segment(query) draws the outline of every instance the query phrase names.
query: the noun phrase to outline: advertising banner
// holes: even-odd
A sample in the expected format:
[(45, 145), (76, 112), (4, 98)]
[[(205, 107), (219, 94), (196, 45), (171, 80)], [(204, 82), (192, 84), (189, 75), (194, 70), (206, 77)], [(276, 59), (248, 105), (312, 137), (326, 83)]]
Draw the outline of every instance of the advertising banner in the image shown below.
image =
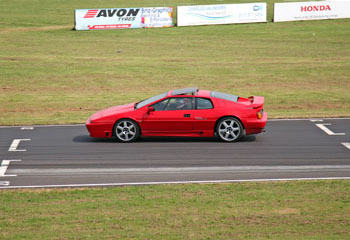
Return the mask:
[(142, 27), (146, 28), (167, 27), (172, 27), (173, 25), (173, 8), (171, 7), (154, 7), (152, 8), (142, 8), (142, 12), (141, 23)]
[(350, 18), (350, 1), (319, 1), (315, 2), (303, 2), (281, 3), (275, 3), (274, 8), (274, 22), (296, 21), (309, 20), (331, 19), (344, 18)]
[(136, 28), (141, 28), (141, 15), (142, 13), (141, 8), (112, 8), (108, 9), (75, 9), (75, 30), (86, 30), (109, 29), (113, 29)]
[(223, 24), (242, 23), (263, 22), (267, 22), (266, 11), (266, 3), (249, 3), (245, 4), (232, 4), (210, 5), (184, 6), (177, 6), (177, 26), (191, 26), (200, 25)]

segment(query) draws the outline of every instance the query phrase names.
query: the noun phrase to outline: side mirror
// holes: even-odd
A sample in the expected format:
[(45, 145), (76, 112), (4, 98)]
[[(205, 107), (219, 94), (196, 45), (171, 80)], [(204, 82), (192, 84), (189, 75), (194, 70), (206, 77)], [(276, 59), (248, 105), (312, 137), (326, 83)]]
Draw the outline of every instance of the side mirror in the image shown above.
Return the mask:
[(149, 114), (154, 111), (155, 111), (154, 107), (149, 107), (147, 111), (147, 114)]

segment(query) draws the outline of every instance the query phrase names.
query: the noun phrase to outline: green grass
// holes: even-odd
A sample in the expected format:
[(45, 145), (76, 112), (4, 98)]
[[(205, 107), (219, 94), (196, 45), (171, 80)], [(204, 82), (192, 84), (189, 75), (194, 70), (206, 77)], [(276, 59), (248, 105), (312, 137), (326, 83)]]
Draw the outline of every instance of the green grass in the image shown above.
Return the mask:
[[(311, 117), (350, 116), (350, 19), (280, 23), (272, 23), (183, 27), (160, 29), (108, 30), (102, 31), (73, 31), (74, 8), (165, 6), (173, 6), (185, 4), (239, 3), (239, 1), (150, 1), (127, 1), (34, 0), (1, 0), (0, 8), (0, 125), (75, 123), (84, 122), (89, 115), (98, 110), (111, 106), (140, 100), (170, 89), (197, 86), (203, 89), (214, 90), (237, 94), (241, 96), (260, 95), (265, 96), (265, 108), (271, 118), (288, 117)], [(272, 19), (273, 1), (268, 1), (268, 20)]]
[[(144, 29), (79, 32), (73, 30), (74, 8), (140, 7), (145, 6), (173, 6), (187, 4), (239, 3), (244, 1), (207, 1), (203, 0), (153, 1), (32, 0), (0, 0), (0, 125), (10, 125), (83, 122), (90, 114), (105, 107), (139, 100), (170, 89), (192, 86), (238, 94), (242, 96), (261, 95), (266, 97), (265, 108), (270, 117), (303, 117), (350, 116), (350, 19), (283, 23), (271, 23), (273, 1), (268, 1), (268, 18), (270, 22), (265, 24), (224, 25), (159, 29)], [(171, 185), (98, 189), (26, 190), (0, 191), (0, 239), (350, 239), (350, 181), (320, 181), (313, 182), (245, 183), (214, 185)]]
[(302, 239), (350, 239), (350, 181), (346, 181), (325, 181), (254, 183), (175, 185), (109, 188), (105, 189), (68, 189), (0, 191), (0, 239), (7, 239), (167, 239)]

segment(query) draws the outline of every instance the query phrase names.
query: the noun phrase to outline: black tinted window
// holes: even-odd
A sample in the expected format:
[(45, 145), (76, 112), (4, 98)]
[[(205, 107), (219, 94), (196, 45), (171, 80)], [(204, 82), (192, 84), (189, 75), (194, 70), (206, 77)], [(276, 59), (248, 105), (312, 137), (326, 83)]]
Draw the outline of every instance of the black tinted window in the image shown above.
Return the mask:
[(239, 97), (234, 95), (218, 92), (216, 92), (212, 91), (210, 95), (212, 97), (218, 98), (231, 101), (236, 102), (237, 102), (238, 98)]
[(151, 106), (156, 110), (154, 111), (160, 111), (164, 110), (167, 105), (167, 104), (169, 100), (169, 99), (170, 98), (166, 99), (157, 103)]
[(209, 99), (201, 98), (196, 98), (197, 102), (197, 108), (195, 109), (212, 109), (213, 107), (213, 106), (210, 100)]
[(193, 99), (191, 98), (186, 98), (178, 97), (176, 98), (170, 98), (170, 99), (166, 107), (165, 106), (165, 110), (191, 110), (193, 107)]

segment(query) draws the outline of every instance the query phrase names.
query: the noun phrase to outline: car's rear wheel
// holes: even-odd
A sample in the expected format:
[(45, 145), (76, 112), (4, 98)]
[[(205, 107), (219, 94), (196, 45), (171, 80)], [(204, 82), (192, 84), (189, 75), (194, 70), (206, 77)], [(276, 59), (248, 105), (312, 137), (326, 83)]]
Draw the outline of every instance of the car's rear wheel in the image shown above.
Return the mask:
[(114, 134), (118, 141), (125, 142), (132, 142), (136, 140), (139, 136), (139, 128), (138, 124), (134, 121), (130, 119), (121, 119), (115, 124), (114, 129)]
[(230, 142), (234, 142), (239, 140), (243, 134), (243, 129), (242, 125), (238, 119), (233, 117), (225, 117), (219, 121), (217, 125), (216, 132), (218, 137), (221, 141)]

